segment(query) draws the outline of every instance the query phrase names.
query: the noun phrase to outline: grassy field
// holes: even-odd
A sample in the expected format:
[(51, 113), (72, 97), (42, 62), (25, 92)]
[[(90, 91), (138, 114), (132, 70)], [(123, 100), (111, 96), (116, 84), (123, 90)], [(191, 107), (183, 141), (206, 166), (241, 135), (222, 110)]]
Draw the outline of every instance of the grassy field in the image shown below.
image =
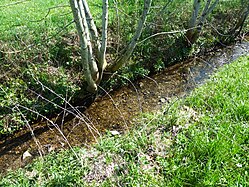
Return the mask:
[(11, 5), (11, 3), (15, 3), (15, 1), (11, 1), (3, 0), (0, 5), (0, 20), (2, 24), (0, 25), (1, 40), (4, 41), (11, 39), (17, 43), (19, 39), (26, 43), (30, 40), (33, 42), (40, 42), (47, 34), (47, 36), (57, 33), (59, 28), (63, 28), (68, 22), (72, 20), (72, 17), (70, 13), (70, 8), (66, 0), (50, 0), (44, 1), (40, 0), (36, 1), (26, 1), (22, 3), (16, 4)]
[[(15, 40), (11, 42), (20, 42), (18, 39), (23, 40), (22, 42), (27, 43), (31, 38), (33, 42), (43, 42), (46, 37), (54, 37), (60, 31), (64, 29), (64, 33), (74, 31), (74, 25), (72, 24), (67, 29), (65, 28), (73, 19), (70, 8), (68, 0), (38, 0), (16, 1), (2, 0), (0, 4), (0, 22), (2, 23), (0, 27), (0, 34), (1, 32), (0, 41), (7, 41), (11, 39)], [(95, 6), (93, 5), (100, 4), (101, 0), (96, 0), (91, 2), (90, 0), (89, 5), (93, 11), (94, 16), (98, 15), (101, 11), (101, 7)]]
[(51, 154), (37, 161), (23, 169), (11, 172), (1, 179), (0, 186), (123, 186), (237, 186), (249, 186), (249, 159), (248, 155), (249, 145), (249, 56), (245, 56), (229, 65), (225, 66), (208, 81), (184, 99), (174, 99), (159, 112), (155, 114), (143, 114), (134, 125), (134, 129), (122, 135), (114, 136), (108, 134), (90, 149), (80, 148)]

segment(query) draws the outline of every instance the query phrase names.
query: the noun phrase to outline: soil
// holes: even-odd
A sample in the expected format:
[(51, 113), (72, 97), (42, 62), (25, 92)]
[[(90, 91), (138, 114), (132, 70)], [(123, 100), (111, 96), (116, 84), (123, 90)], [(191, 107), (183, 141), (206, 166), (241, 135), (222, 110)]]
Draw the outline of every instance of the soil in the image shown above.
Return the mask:
[[(4, 174), (9, 170), (14, 170), (18, 168), (23, 167), (39, 156), (42, 156), (52, 151), (57, 151), (65, 149), (72, 146), (89, 146), (108, 130), (115, 130), (121, 134), (133, 126), (136, 116), (143, 112), (151, 112), (159, 110), (165, 103), (170, 101), (173, 97), (182, 97), (187, 94), (197, 86), (201, 84), (218, 68), (234, 60), (241, 55), (249, 53), (249, 43), (245, 42), (227, 48), (223, 50), (216, 51), (215, 54), (209, 56), (197, 57), (170, 67), (159, 73), (151, 77), (147, 77), (119, 90), (109, 93), (107, 91), (105, 96), (97, 97), (96, 101), (83, 113), (78, 110), (81, 106), (69, 110), (74, 113), (75, 117), (70, 120), (65, 120), (66, 118), (48, 120), (32, 125), (32, 132), (29, 127), (11, 136), (0, 140), (0, 174)], [(65, 118), (70, 113), (65, 110), (64, 114)]]

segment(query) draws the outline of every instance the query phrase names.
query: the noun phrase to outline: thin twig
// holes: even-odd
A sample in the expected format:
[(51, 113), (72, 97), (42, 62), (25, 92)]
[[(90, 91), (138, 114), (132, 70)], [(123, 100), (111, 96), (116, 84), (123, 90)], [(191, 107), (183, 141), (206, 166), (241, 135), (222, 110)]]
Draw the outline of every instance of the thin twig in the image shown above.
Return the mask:
[(126, 121), (124, 116), (118, 107), (117, 107), (115, 102), (111, 95), (103, 88), (102, 87), (98, 85), (98, 87), (106, 93), (111, 100), (115, 108), (116, 108), (120, 115), (124, 123), (126, 128), (128, 129), (128, 125)]
[[(69, 113), (73, 115), (77, 118), (83, 121), (87, 126), (87, 127), (93, 136), (96, 141), (97, 139), (92, 131), (92, 130), (99, 135), (100, 135), (100, 134), (91, 121), (82, 113), (76, 108), (71, 105), (66, 99), (62, 97), (54, 91), (41, 83), (39, 80), (34, 77), (33, 76), (34, 80), (35, 80), (45, 89), (46, 89), (57, 96), (71, 107), (76, 113), (75, 115), (72, 111), (65, 109), (68, 113)], [(55, 103), (54, 103), (48, 99), (34, 92), (33, 92), (46, 101), (53, 104), (62, 109), (64, 109), (64, 108), (59, 105)], [(89, 122), (89, 123), (85, 120), (86, 118)]]
[(79, 161), (81, 160), (79, 156), (77, 155), (72, 146), (64, 134), (60, 129), (58, 125), (51, 120), (45, 116), (36, 111), (30, 109), (25, 106), (18, 104), (16, 104), (16, 106), (24, 109), (33, 113), (38, 114), (36, 115), (40, 116), (45, 119), (55, 127), (58, 132), (59, 132), (62, 137), (74, 154)]
[(70, 7), (67, 5), (59, 5), (57, 6), (56, 6), (48, 8), (48, 10), (45, 16), (42, 18), (38, 20), (32, 20), (29, 22), (40, 22), (46, 19), (49, 14), (50, 14), (51, 10), (58, 8)]
[[(74, 24), (74, 20), (72, 21), (67, 24), (60, 30), (56, 33), (54, 34), (50, 37), (45, 40), (44, 39), (41, 43), (37, 44), (38, 45), (42, 43), (47, 43), (47, 41), (51, 40), (53, 38), (63, 31), (65, 29), (71, 25), (73, 22)], [(35, 46), (36, 46), (36, 44), (31, 44), (29, 45), (23, 49), (22, 50), (12, 51), (6, 51), (8, 52), (0, 50), (1, 53), (8, 54), (14, 54), (22, 52)]]
[(8, 4), (4, 5), (0, 5), (0, 8), (7, 7), (19, 4), (24, 3), (32, 0), (21, 0), (23, 1), (19, 1)]
[(137, 97), (137, 98), (139, 105), (139, 109), (141, 113), (142, 111), (142, 107), (141, 100), (140, 99), (138, 90), (132, 81), (126, 77), (121, 75), (115, 74), (115, 75), (120, 77), (128, 81), (132, 86), (135, 90)]
[(174, 31), (164, 32), (157, 33), (150, 36), (146, 38), (139, 42), (138, 41), (138, 45), (139, 45), (144, 42), (147, 41), (147, 40), (160, 35), (173, 34), (179, 33), (183, 33), (189, 30), (191, 30), (196, 28), (198, 27), (193, 27), (193, 28), (181, 30)]

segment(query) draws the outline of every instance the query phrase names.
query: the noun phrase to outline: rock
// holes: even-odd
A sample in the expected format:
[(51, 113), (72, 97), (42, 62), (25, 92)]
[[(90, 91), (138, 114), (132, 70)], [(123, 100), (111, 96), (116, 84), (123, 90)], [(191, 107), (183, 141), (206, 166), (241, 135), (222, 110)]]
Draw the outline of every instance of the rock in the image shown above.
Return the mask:
[(115, 130), (114, 130), (109, 132), (114, 136), (119, 135), (121, 134), (117, 131)]
[(35, 170), (31, 171), (26, 171), (25, 175), (29, 178), (33, 178), (38, 175), (38, 172)]
[(165, 103), (167, 100), (165, 98), (161, 98), (158, 100), (162, 103)]
[(29, 152), (28, 150), (24, 152), (22, 156), (22, 160), (24, 160), (30, 157), (32, 157), (32, 156)]
[(140, 82), (139, 85), (141, 89), (144, 85), (143, 82)]
[[(47, 147), (46, 148), (48, 153), (49, 153), (55, 150), (56, 147), (54, 145), (48, 144), (43, 146)], [(62, 144), (62, 148), (64, 144), (63, 142), (59, 142)]]

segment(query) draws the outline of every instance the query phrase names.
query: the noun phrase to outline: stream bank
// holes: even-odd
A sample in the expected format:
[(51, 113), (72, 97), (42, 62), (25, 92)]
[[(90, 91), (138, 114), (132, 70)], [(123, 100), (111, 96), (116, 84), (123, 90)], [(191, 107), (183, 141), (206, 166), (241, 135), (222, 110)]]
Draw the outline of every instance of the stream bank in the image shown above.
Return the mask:
[(223, 65), (233, 61), (240, 56), (249, 52), (249, 43), (245, 42), (216, 52), (214, 56), (209, 56), (197, 57), (187, 61), (178, 64), (168, 68), (164, 71), (151, 77), (146, 77), (142, 80), (140, 80), (129, 86), (102, 97), (98, 97), (96, 101), (82, 114), (78, 114), (77, 117), (69, 121), (55, 124), (64, 133), (65, 139), (60, 133), (49, 121), (42, 122), (32, 126), (33, 131), (35, 135), (36, 142), (29, 131), (24, 131), (0, 141), (0, 170), (2, 174), (9, 169), (15, 169), (24, 166), (34, 158), (40, 154), (45, 154), (52, 151), (57, 151), (63, 149), (68, 148), (68, 143), (73, 146), (86, 146), (95, 141), (93, 137), (103, 133), (108, 129), (122, 132), (130, 127), (136, 116), (141, 112), (158, 111), (165, 102), (169, 102), (172, 97), (182, 97), (198, 85), (204, 82), (208, 78), (211, 73)]

